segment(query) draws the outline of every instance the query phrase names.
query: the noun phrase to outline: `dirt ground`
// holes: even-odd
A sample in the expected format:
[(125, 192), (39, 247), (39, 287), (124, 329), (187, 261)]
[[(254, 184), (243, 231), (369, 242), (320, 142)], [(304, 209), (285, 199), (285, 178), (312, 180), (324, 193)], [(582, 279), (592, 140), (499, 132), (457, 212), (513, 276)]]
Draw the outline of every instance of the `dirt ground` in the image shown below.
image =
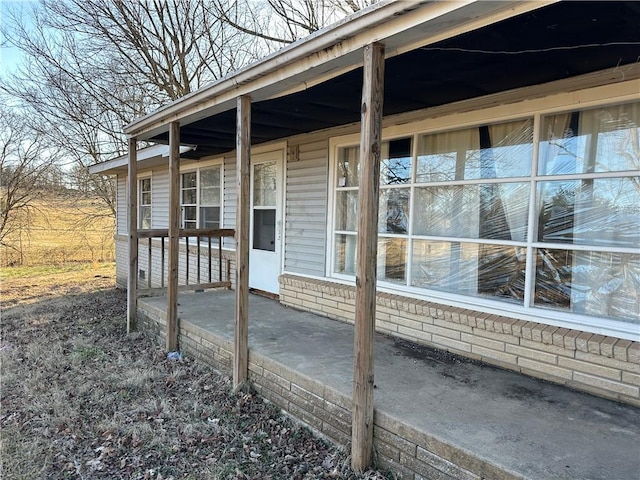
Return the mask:
[(241, 479), (375, 479), (392, 478), (376, 470), (357, 475), (350, 469), (347, 454), (319, 439), (250, 392), (232, 394), (229, 379), (190, 359), (167, 360), (165, 352), (140, 333), (125, 335), (126, 292), (115, 289), (113, 266), (69, 272), (50, 272), (33, 275), (3, 276), (0, 285), (2, 311), (0, 356), (1, 364), (0, 455), (0, 477), (6, 479)]

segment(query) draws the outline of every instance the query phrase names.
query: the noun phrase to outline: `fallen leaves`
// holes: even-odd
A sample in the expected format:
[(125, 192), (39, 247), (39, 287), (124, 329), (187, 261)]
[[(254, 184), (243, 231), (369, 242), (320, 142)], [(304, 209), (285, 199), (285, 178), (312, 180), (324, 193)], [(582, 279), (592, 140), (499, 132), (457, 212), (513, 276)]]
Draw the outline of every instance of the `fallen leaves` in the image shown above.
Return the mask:
[[(3, 478), (88, 478), (174, 480), (185, 478), (262, 480), (291, 479), (383, 479), (382, 473), (374, 471), (359, 475), (351, 471), (346, 455), (280, 414), (277, 409), (250, 392), (232, 393), (229, 379), (188, 358), (168, 359), (162, 348), (140, 333), (125, 335), (126, 296), (122, 291), (108, 290), (8, 308), (3, 311), (1, 355), (3, 384), (0, 426), (2, 433)], [(43, 311), (54, 321), (41, 322)]]

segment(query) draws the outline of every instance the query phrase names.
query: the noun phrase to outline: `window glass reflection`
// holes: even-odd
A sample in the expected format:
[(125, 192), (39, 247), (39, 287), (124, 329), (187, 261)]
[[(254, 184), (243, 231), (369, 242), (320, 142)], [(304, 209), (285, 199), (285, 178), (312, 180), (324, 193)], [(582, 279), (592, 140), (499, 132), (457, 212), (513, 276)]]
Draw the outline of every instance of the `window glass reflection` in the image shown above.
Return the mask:
[(540, 228), (538, 234), (538, 241), (580, 244), (632, 247), (640, 247), (640, 184), (632, 178), (611, 178), (562, 181), (546, 181), (538, 184), (538, 216)]
[(381, 189), (380, 192), (378, 230), (381, 233), (407, 234), (409, 227), (409, 211), (410, 189), (406, 188), (396, 188), (392, 189)]
[(502, 178), (526, 176), (531, 172), (533, 145), (533, 119), (527, 119), (519, 121), (433, 134), (419, 136), (416, 178), (418, 183), (489, 178)]
[(420, 187), (415, 189), (416, 196), (414, 222), (414, 234), (421, 235), (471, 238), (501, 239), (522, 241), (526, 240), (528, 208), (530, 187), (528, 183), (507, 183)]
[(412, 163), (411, 138), (404, 138), (383, 143), (380, 165), (380, 185), (393, 185), (409, 183), (412, 179)]
[(411, 286), (419, 287), (465, 295), (498, 297), (505, 300), (521, 302), (524, 297), (526, 248), (461, 242), (414, 241), (413, 245)]
[(640, 102), (628, 104), (602, 107), (583, 111), (579, 111), (544, 117), (542, 124), (542, 137), (539, 149), (539, 175), (575, 174), (632, 170), (640, 170), (640, 150), (638, 142), (640, 135)]
[(265, 163), (254, 165), (253, 192), (253, 206), (275, 206), (277, 197), (276, 188), (277, 179), (276, 178), (276, 163), (274, 162)]
[(640, 323), (640, 254), (623, 254), (604, 252), (547, 249), (536, 249), (535, 298), (535, 305), (568, 311), (575, 313), (625, 319), (636, 323)]
[(339, 148), (338, 158), (337, 179), (337, 187), (351, 187), (358, 186), (359, 180), (359, 162), (360, 152), (359, 147), (355, 146), (353, 147)]

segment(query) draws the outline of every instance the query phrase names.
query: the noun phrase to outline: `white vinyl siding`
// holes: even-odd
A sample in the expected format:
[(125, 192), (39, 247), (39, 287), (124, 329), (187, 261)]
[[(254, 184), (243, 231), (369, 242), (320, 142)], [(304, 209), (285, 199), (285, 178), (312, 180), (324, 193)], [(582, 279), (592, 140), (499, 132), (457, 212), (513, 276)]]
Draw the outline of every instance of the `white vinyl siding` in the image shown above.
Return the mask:
[(168, 228), (169, 222), (168, 218), (169, 208), (169, 174), (168, 170), (164, 170), (160, 171), (154, 171), (152, 178), (153, 189), (152, 202), (152, 222), (153, 228), (165, 229)]
[(322, 276), (325, 272), (326, 232), (327, 218), (326, 214), (327, 196), (328, 161), (328, 140), (324, 140), (300, 145), (298, 150), (297, 161), (288, 161), (286, 179), (285, 250), (284, 269), (288, 272)]
[(116, 226), (117, 234), (127, 235), (128, 231), (127, 213), (128, 209), (127, 196), (127, 176), (123, 175), (118, 175), (117, 180), (116, 214)]
[(127, 288), (128, 270), (129, 266), (128, 243), (128, 239), (124, 236), (116, 238), (115, 244), (116, 282), (117, 286), (121, 288)]
[[(222, 220), (223, 224), (222, 228), (235, 228), (236, 222), (236, 208), (237, 204), (236, 191), (236, 156), (231, 157), (226, 157), (224, 160), (224, 166), (223, 170), (224, 174), (223, 181), (223, 201), (224, 207)], [(225, 238), (223, 246), (226, 248), (235, 249), (235, 240), (232, 238)]]

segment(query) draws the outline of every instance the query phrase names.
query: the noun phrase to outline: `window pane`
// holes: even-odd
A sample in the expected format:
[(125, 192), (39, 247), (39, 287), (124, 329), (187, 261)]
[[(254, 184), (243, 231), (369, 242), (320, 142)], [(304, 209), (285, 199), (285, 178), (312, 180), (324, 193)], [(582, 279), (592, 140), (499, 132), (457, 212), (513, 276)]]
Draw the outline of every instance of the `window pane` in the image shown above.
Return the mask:
[(479, 229), (479, 217), (477, 213), (479, 202), (479, 187), (475, 185), (459, 186), (425, 187), (415, 188), (414, 220), (414, 234), (421, 235), (460, 237), (475, 238)]
[(596, 252), (585, 252), (551, 249), (537, 249), (536, 254), (535, 305), (588, 315), (609, 317), (640, 324), (640, 255)]
[(378, 232), (385, 233), (408, 234), (409, 207), (410, 189), (407, 188), (395, 189), (380, 189)]
[(200, 203), (204, 205), (210, 205), (215, 206), (220, 205), (221, 190), (220, 177), (220, 167), (216, 167), (212, 169), (201, 170), (200, 175)]
[(338, 154), (337, 183), (337, 187), (349, 187), (358, 186), (359, 178), (359, 155), (360, 157), (359, 147), (355, 146), (353, 147), (340, 148)]
[(141, 196), (141, 205), (151, 205), (151, 192), (143, 192)]
[(416, 241), (413, 244), (411, 285), (436, 290), (472, 296), (488, 296), (521, 302), (524, 296), (526, 248), (455, 242)]
[(220, 187), (220, 167), (216, 167), (212, 169), (200, 170), (200, 184), (201, 188), (211, 187), (215, 186)]
[(356, 256), (357, 238), (355, 235), (339, 234), (335, 236), (335, 251), (334, 272), (345, 274), (355, 275)]
[(253, 241), (253, 248), (268, 251), (275, 251), (275, 216), (275, 209), (258, 210), (254, 208)]
[(211, 187), (201, 188), (200, 193), (200, 203), (203, 205), (220, 205), (220, 200), (221, 196), (220, 191), (220, 187), (218, 186)]
[(144, 179), (140, 180), (140, 188), (141, 192), (150, 192), (151, 190), (151, 179), (149, 178)]
[(349, 231), (356, 231), (358, 222), (358, 191), (354, 190), (349, 191), (340, 191), (336, 192), (336, 221), (335, 226), (336, 230)]
[(186, 173), (182, 174), (182, 188), (196, 188), (197, 184), (197, 177), (196, 172), (188, 172), (190, 173)]
[(480, 178), (500, 178), (524, 176), (530, 176), (533, 157), (533, 118), (519, 121), (492, 125), (488, 126), (488, 137), (483, 138), (483, 127), (480, 128), (481, 142), (481, 173)]
[(253, 206), (276, 206), (276, 162), (268, 162), (270, 163), (259, 164), (254, 166), (254, 197)]
[(545, 117), (542, 123), (542, 139), (539, 150), (539, 174), (544, 175), (636, 170), (640, 169), (640, 152), (638, 148), (638, 139), (640, 135), (640, 102), (631, 104), (612, 106)]
[(182, 190), (182, 204), (185, 205), (195, 205), (196, 203), (196, 189), (185, 189), (187, 190)]
[(378, 240), (377, 271), (378, 280), (396, 283), (406, 285), (407, 239), (399, 238), (381, 238)]
[[(183, 220), (185, 223), (189, 221), (195, 222), (196, 220), (197, 211), (195, 206), (187, 206), (182, 208), (183, 216)], [(194, 226), (195, 228), (195, 223)]]
[(219, 207), (200, 207), (200, 228), (204, 228), (208, 229), (213, 228), (219, 228), (220, 224), (219, 222), (220, 218), (220, 211)]
[(414, 234), (421, 235), (443, 236), (467, 238), (488, 238), (521, 241), (526, 241), (527, 223), (530, 183), (512, 183), (477, 185), (459, 185), (415, 188)]
[(426, 135), (422, 135), (419, 139), (416, 172), (416, 183), (460, 180), (465, 178), (465, 169), (467, 165), (477, 164), (479, 156), (479, 138), (477, 128), (457, 131)]
[(412, 161), (411, 138), (388, 141), (382, 145), (382, 152), (380, 168), (380, 185), (404, 184), (412, 181)]
[(140, 228), (143, 229), (150, 229), (151, 227), (151, 207), (147, 206), (144, 206), (140, 207)]
[(538, 236), (539, 241), (611, 246), (640, 247), (640, 191), (637, 187), (640, 183), (640, 177), (629, 178), (561, 181), (553, 181), (541, 182), (538, 186), (538, 214), (540, 229)]
[(519, 121), (435, 134), (422, 135), (419, 139), (416, 178), (417, 183), (490, 178), (503, 178), (530, 175), (533, 150), (533, 120), (527, 119)]

